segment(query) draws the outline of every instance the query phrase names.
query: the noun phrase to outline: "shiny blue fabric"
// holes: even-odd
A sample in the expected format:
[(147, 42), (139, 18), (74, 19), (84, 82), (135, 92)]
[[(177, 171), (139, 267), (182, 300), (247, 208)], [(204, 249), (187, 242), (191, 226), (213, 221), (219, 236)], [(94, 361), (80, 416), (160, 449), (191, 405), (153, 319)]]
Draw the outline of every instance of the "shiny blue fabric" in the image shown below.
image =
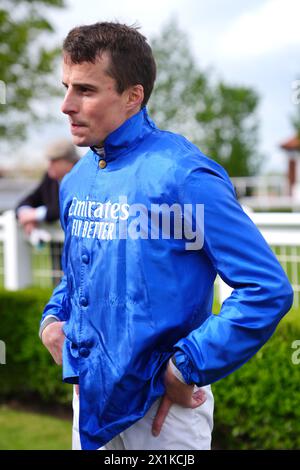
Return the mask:
[[(45, 308), (42, 319), (51, 314), (65, 321), (64, 330), (66, 337), (63, 352), (63, 380), (80, 384), (80, 435), (83, 449), (96, 449), (144, 416), (154, 401), (164, 393), (163, 375), (168, 359), (176, 352), (177, 365), (187, 382), (203, 386), (219, 380), (249, 360), (272, 334), (281, 318), (291, 307), (293, 294), (289, 281), (263, 237), (238, 203), (233, 187), (225, 170), (180, 135), (158, 130), (144, 108), (107, 137), (105, 144), (105, 159), (108, 165), (103, 169), (99, 168), (99, 156), (91, 149), (64, 179), (60, 188), (61, 222), (65, 232), (64, 267), (65, 275)], [(198, 250), (187, 251), (184, 239), (145, 238), (109, 239), (94, 237), (94, 225), (83, 225), (98, 220), (97, 203), (115, 203), (125, 195), (129, 205), (141, 203), (150, 209), (152, 204), (204, 204), (204, 246)], [(232, 295), (224, 302), (218, 315), (212, 315), (213, 286), (217, 272), (234, 289)], [(90, 206), (83, 205), (82, 201), (91, 201)], [(83, 210), (76, 209), (79, 200)], [(122, 213), (116, 215), (118, 225)]]

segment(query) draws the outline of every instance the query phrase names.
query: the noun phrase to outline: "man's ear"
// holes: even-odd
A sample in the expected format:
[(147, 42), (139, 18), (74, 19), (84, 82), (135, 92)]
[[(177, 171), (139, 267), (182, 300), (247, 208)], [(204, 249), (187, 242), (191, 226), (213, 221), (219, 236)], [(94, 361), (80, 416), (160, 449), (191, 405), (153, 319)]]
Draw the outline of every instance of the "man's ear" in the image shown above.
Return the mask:
[(128, 92), (127, 105), (130, 110), (132, 110), (137, 107), (141, 108), (143, 100), (144, 100), (144, 90), (142, 85), (138, 84), (137, 85), (131, 86), (128, 90)]

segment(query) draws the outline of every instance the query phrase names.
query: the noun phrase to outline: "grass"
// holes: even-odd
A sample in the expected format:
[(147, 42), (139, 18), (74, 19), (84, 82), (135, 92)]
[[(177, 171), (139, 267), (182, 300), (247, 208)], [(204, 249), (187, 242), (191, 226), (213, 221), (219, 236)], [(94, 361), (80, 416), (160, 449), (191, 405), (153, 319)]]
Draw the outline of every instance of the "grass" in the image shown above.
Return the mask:
[[(53, 282), (51, 276), (52, 267), (50, 253), (50, 249), (49, 244), (45, 244), (38, 248), (33, 247), (31, 251), (32, 255), (31, 261), (32, 265), (32, 285), (37, 286), (43, 288), (53, 288)], [(3, 287), (4, 285), (4, 265), (3, 244), (4, 243), (0, 242), (0, 286)]]
[(49, 244), (45, 244), (40, 248), (32, 248), (32, 265), (33, 285), (45, 288), (53, 288), (51, 277), (51, 270), (52, 268), (51, 263), (50, 252), (50, 248)]
[(36, 413), (21, 411), (12, 409), (3, 405), (0, 408), (0, 450), (71, 450), (71, 431), (72, 425), (71, 421), (61, 419)]

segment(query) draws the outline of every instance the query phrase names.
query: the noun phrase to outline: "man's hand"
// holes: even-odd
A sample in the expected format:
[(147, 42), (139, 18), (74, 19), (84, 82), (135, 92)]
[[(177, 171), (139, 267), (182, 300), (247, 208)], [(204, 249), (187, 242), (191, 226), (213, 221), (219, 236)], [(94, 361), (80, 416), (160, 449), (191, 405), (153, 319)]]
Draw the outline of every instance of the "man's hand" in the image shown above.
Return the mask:
[(56, 321), (50, 324), (43, 330), (41, 339), (46, 348), (48, 349), (54, 360), (58, 365), (62, 365), (62, 350), (65, 337), (63, 330), (63, 326), (65, 322)]
[(196, 408), (203, 404), (206, 399), (205, 393), (201, 388), (194, 393), (194, 385), (183, 384), (173, 373), (169, 364), (168, 364), (165, 375), (165, 382), (166, 392), (161, 401), (152, 426), (152, 433), (154, 436), (158, 436), (160, 432), (166, 417), (172, 404), (177, 404), (183, 407), (190, 408)]
[(35, 222), (37, 221), (37, 217), (36, 215), (37, 213), (35, 208), (31, 208), (27, 207), (29, 208), (25, 208), (19, 211), (18, 216), (19, 222), (22, 223), (20, 224), (25, 226), (26, 224)]
[(23, 226), (25, 234), (29, 237), (32, 232), (37, 226), (38, 225), (34, 222), (29, 222), (23, 225)]

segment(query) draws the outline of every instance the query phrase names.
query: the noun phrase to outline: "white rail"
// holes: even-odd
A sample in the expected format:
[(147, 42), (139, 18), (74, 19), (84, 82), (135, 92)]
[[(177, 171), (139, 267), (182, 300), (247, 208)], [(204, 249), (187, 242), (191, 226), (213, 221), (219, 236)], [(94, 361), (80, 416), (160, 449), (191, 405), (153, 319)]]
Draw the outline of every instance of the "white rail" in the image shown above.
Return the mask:
[[(6, 211), (0, 218), (0, 278), (5, 289), (16, 290), (33, 284), (43, 286), (50, 286), (54, 276), (59, 277), (61, 273), (57, 266), (53, 269), (47, 244), (41, 249), (33, 249), (24, 236), (13, 211)], [(255, 213), (245, 209), (274, 251), (292, 283), (295, 294), (295, 307), (300, 306), (300, 213)], [(52, 241), (63, 243), (63, 232), (56, 226), (47, 225), (47, 230), (51, 235)], [(230, 294), (231, 288), (218, 278), (218, 295), (220, 303)]]

